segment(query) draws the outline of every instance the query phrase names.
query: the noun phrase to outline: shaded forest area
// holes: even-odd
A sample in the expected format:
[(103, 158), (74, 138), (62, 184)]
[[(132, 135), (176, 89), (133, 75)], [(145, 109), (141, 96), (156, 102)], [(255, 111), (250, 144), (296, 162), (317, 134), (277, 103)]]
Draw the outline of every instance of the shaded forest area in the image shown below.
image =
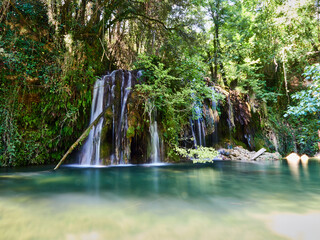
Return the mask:
[(169, 0), (165, 1), (151, 0), (142, 1), (104, 0), (1, 0), (0, 10), (0, 166), (10, 166), (55, 163), (80, 135), (87, 125), (90, 114), (92, 87), (96, 79), (109, 71), (117, 69), (144, 69), (149, 81), (136, 89), (143, 102), (151, 98), (159, 112), (163, 114), (162, 123), (166, 130), (165, 137), (170, 146), (178, 146), (178, 136), (184, 122), (188, 123), (188, 118), (194, 98), (201, 103), (209, 94), (205, 85), (218, 85), (227, 90), (237, 92), (249, 103), (255, 128), (254, 134), (256, 147), (265, 146), (270, 150), (277, 150), (284, 154), (294, 151), (314, 155), (318, 149), (318, 131), (320, 124), (320, 83), (319, 50), (320, 32), (319, 1), (299, 0), (242, 1), (238, 0)]

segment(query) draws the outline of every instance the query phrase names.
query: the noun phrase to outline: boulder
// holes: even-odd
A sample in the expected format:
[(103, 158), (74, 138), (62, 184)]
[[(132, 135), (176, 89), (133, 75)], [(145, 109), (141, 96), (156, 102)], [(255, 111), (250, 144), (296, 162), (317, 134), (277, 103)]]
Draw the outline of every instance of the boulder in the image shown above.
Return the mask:
[(240, 146), (237, 146), (232, 149), (220, 149), (219, 152), (221, 156), (221, 158), (225, 160), (242, 161), (254, 161), (258, 162), (269, 161), (279, 160), (283, 158), (282, 157), (278, 152), (272, 153), (267, 152), (264, 148), (259, 150), (258, 152), (252, 151), (247, 150)]

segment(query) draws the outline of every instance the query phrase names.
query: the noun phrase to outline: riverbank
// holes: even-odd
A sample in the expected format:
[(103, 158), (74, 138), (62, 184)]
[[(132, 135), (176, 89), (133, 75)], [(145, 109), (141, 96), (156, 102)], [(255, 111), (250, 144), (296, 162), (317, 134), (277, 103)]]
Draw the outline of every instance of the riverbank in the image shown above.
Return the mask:
[(250, 151), (240, 146), (238, 146), (231, 149), (220, 149), (219, 152), (219, 158), (222, 160), (243, 161), (249, 162), (253, 161), (254, 162), (275, 161), (281, 160), (282, 158), (281, 154), (277, 152), (273, 153), (268, 152), (264, 149), (260, 149), (258, 152), (254, 151)]

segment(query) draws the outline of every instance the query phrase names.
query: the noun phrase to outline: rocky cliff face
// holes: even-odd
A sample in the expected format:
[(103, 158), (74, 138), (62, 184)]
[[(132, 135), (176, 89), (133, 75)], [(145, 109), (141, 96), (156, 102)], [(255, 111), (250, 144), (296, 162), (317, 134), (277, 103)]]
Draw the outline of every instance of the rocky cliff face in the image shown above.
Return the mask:
[[(161, 120), (162, 116), (156, 114), (156, 111), (152, 113), (146, 113), (145, 108), (145, 104), (135, 86), (143, 81), (141, 71), (131, 71), (117, 70), (104, 76), (95, 87), (99, 86), (103, 86), (103, 90), (94, 91), (92, 110), (91, 112), (97, 115), (96, 111), (101, 107), (107, 110), (104, 115), (101, 130), (94, 130), (93, 136), (91, 142), (93, 150), (89, 151), (89, 158), (101, 159), (99, 164), (117, 164), (158, 162), (166, 156), (165, 149), (170, 149), (162, 140), (161, 130), (165, 129), (161, 124)], [(203, 146), (219, 148), (231, 148), (234, 146), (240, 145), (251, 150), (255, 150), (254, 129), (255, 129), (250, 101), (247, 96), (233, 90), (227, 91), (217, 86), (211, 87), (213, 93), (219, 93), (224, 96), (224, 100), (217, 100), (214, 96), (210, 99), (205, 99), (202, 103), (194, 102), (192, 114), (190, 113), (189, 121), (181, 126), (181, 135), (176, 137), (181, 139), (180, 145), (190, 149), (199, 146)], [(90, 160), (86, 162), (92, 163), (97, 161)], [(97, 99), (103, 99), (99, 103)], [(101, 155), (97, 155), (99, 151)]]
[(138, 71), (129, 71), (117, 70), (106, 76), (104, 99), (104, 106), (109, 108), (105, 115), (101, 136), (101, 159), (104, 164), (115, 164), (138, 163), (142, 163), (147, 162), (148, 158), (147, 153), (149, 137), (148, 127), (145, 122), (143, 116), (144, 111), (138, 97), (133, 90), (135, 85), (139, 83), (141, 75)]
[(254, 134), (254, 121), (252, 121), (253, 116), (247, 95), (240, 94), (239, 92), (233, 90), (227, 91), (218, 86), (211, 87), (213, 92), (220, 93), (224, 98), (224, 100), (217, 100), (213, 98), (204, 100), (199, 114), (201, 117), (195, 120), (190, 120), (189, 126), (184, 128), (184, 139), (188, 136), (194, 139), (194, 141), (185, 142), (184, 145), (190, 147), (197, 145), (220, 148), (221, 147), (230, 147), (238, 145), (254, 150), (255, 149)]

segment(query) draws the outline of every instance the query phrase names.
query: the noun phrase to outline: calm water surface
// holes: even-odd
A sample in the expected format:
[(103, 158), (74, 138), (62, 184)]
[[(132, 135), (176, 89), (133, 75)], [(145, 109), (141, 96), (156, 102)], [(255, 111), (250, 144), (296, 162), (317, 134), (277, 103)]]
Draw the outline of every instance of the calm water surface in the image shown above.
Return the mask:
[(0, 239), (110, 239), (256, 239), (320, 239), (320, 161), (310, 159), (308, 164), (288, 165), (286, 161), (264, 164), (233, 162), (215, 162), (212, 164), (196, 165), (191, 164), (158, 166), (133, 166), (98, 168), (86, 168), (64, 167), (57, 171), (53, 171), (48, 167), (8, 170), (0, 169)]

